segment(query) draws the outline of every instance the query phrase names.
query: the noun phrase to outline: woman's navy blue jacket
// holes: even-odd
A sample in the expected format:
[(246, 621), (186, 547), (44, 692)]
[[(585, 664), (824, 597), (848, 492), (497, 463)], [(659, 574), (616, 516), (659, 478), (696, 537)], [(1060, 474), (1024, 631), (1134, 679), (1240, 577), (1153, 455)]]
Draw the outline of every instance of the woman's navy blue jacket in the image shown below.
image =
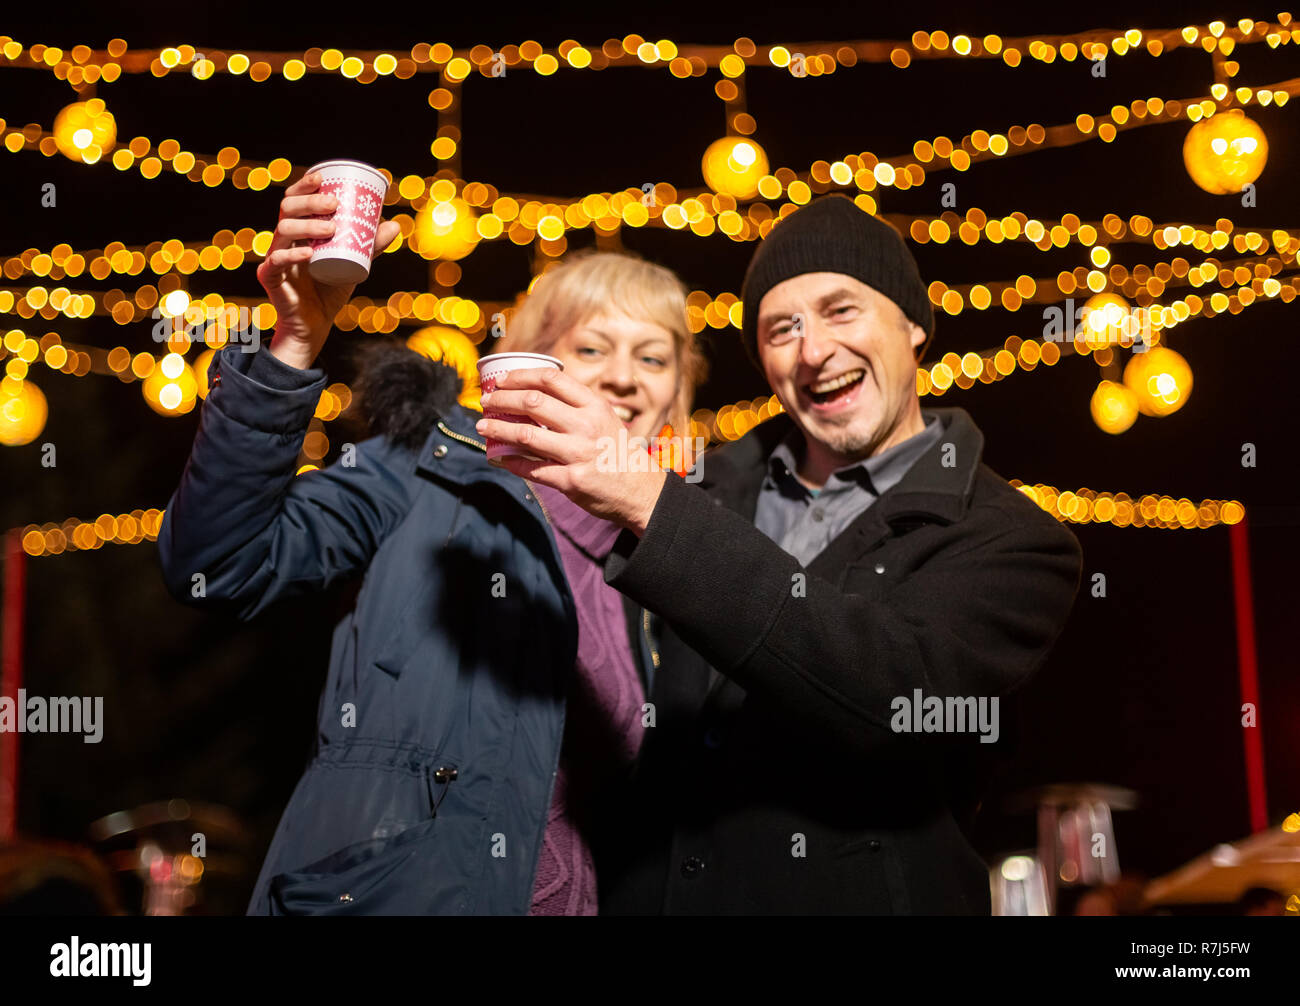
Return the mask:
[(216, 354), (191, 456), (165, 514), (157, 542), (168, 591), (183, 603), (226, 610), (244, 621), (259, 616), (281, 598), (322, 590), (343, 578), (364, 575), (354, 606), (334, 628), (328, 676), (320, 701), (315, 753), (283, 813), (249, 903), (249, 914), (527, 914), (563, 733), (567, 682), (576, 656), (577, 628), (573, 602), (547, 518), (526, 482), (488, 464), (474, 424), (480, 415), (454, 403), (458, 384), (452, 368), (422, 361), (430, 424), (421, 441), (381, 435), (344, 447), (340, 459), (322, 470), (295, 475), (295, 463), (327, 378), (323, 369), (293, 370), (263, 350), (250, 355), (231, 345)]

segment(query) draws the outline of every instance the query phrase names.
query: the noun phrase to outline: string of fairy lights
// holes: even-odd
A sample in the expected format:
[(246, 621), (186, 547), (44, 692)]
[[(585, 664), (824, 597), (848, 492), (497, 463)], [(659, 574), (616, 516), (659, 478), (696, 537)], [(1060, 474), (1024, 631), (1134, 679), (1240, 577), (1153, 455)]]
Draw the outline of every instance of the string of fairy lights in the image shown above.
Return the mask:
[[(1013, 125), (1004, 134), (978, 129), (954, 142), (945, 136), (916, 140), (909, 154), (883, 158), (867, 150), (833, 162), (818, 159), (800, 173), (784, 166), (769, 173), (766, 154), (757, 142), (746, 138), (757, 126), (746, 112), (727, 120), (733, 133), (709, 147), (703, 173), (710, 188), (682, 190), (688, 198), (676, 203), (677, 191), (670, 183), (655, 183), (653, 201), (641, 187), (625, 193), (593, 193), (572, 199), (506, 194), (480, 182), (463, 183), (466, 206), (492, 206), (481, 222), (471, 215), (480, 238), (493, 239), (508, 229), (521, 237), (530, 229), (556, 241), (566, 229), (584, 226), (664, 226), (708, 236), (718, 230), (742, 241), (765, 235), (761, 225), (802, 205), (819, 193), (852, 185), (865, 195), (879, 188), (907, 189), (924, 184), (929, 174), (946, 169), (964, 171), (980, 161), (1096, 139), (1112, 143), (1120, 131), (1182, 120), (1200, 122), (1221, 110), (1240, 109), (1251, 103), (1284, 106), (1300, 87), (1300, 79), (1252, 88), (1212, 84), (1210, 95), (1182, 100), (1150, 97), (1095, 115), (1080, 112), (1071, 123), (1050, 127)], [(149, 180), (169, 170), (212, 188), (228, 182), (240, 189), (262, 190), (273, 184), (291, 184), (306, 171), (282, 156), (266, 162), (248, 160), (232, 145), (214, 154), (194, 154), (170, 138), (155, 145), (148, 137), (139, 136), (114, 150), (109, 161), (121, 172), (135, 167)], [(116, 139), (116, 123), (102, 99), (94, 98), (65, 107), (50, 133), (34, 122), (18, 130), (0, 118), (0, 139), (8, 151), (38, 150), (48, 157), (60, 152), (89, 164), (98, 163)], [(455, 203), (452, 195), (432, 189), (443, 178), (406, 175), (390, 187), (385, 205), (406, 205), (419, 210), (426, 201)], [(459, 147), (447, 136), (439, 136), (430, 148), (435, 158), (457, 165)], [(789, 201), (774, 211), (763, 202), (749, 207), (746, 215), (738, 214), (735, 198), (777, 200), (784, 195)], [(730, 106), (740, 102), (739, 95), (724, 90), (719, 96)], [(870, 212), (877, 212), (876, 200), (868, 195), (861, 203)], [(430, 103), (442, 113), (448, 110), (433, 94)]]
[[(1109, 213), (1101, 221), (1087, 222), (1070, 213), (1058, 221), (1035, 219), (1017, 211), (1004, 217), (991, 217), (979, 207), (971, 207), (963, 217), (949, 211), (938, 216), (880, 215), (919, 244), (959, 241), (972, 247), (980, 243), (1025, 242), (1046, 253), (1076, 243), (1086, 250), (1095, 273), (1110, 263), (1110, 245), (1124, 243), (1146, 243), (1162, 251), (1186, 245), (1206, 253), (1225, 250), (1229, 245), (1239, 254), (1268, 252), (1271, 243), (1290, 262), (1300, 244), (1300, 233), (1277, 228), (1268, 234), (1252, 230), (1237, 230), (1232, 220), (1221, 217), (1214, 226), (1156, 222), (1137, 214), (1127, 220)], [(158, 275), (239, 268), (249, 256), (263, 257), (274, 235), (271, 231), (242, 228), (238, 232), (223, 228), (205, 242), (170, 239), (133, 247), (114, 241), (102, 248), (75, 251), (67, 244), (56, 245), (48, 252), (32, 247), (17, 255), (0, 258), (0, 273), (11, 280), (30, 275), (57, 280), (87, 274), (103, 281), (113, 273), (136, 276), (146, 268)], [(454, 261), (440, 261), (436, 278), (439, 285), (455, 286), (461, 271)], [(1117, 263), (1111, 266), (1111, 282), (1122, 283), (1129, 271)], [(1133, 273), (1151, 268), (1137, 265)], [(1104, 284), (1104, 276), (1093, 277)]]
[[(1013, 479), (1010, 483), (1048, 512), (1068, 523), (1106, 523), (1118, 527), (1152, 527), (1166, 529), (1201, 529), (1237, 523), (1244, 517), (1245, 507), (1236, 500), (1203, 500), (1198, 504), (1188, 499), (1152, 494), (1134, 498), (1125, 493), (1096, 492), (1085, 487), (1072, 491), (1039, 484), (1028, 485)], [(97, 549), (107, 544), (136, 544), (146, 541), (156, 541), (164, 511), (154, 508), (117, 515), (102, 514), (93, 520), (69, 518), (61, 523), (29, 524), (20, 530), (22, 547), (27, 554), (34, 557)]]
[[(1164, 344), (1163, 333), (1186, 320), (1237, 313), (1259, 302), (1294, 300), (1300, 231), (1243, 229), (1224, 217), (1209, 226), (1106, 214), (1100, 221), (991, 214), (979, 208), (924, 217), (879, 213), (878, 195), (923, 185), (936, 171), (964, 171), (980, 161), (1091, 141), (1112, 142), (1123, 130), (1181, 121), (1193, 123), (1184, 148), (1184, 166), (1199, 187), (1222, 194), (1243, 192), (1265, 168), (1268, 140), (1244, 111), (1252, 105), (1284, 107), (1300, 89), (1300, 78), (1251, 87), (1231, 85), (1240, 69), (1235, 46), (1300, 44), (1300, 31), (1283, 12), (1275, 22), (1244, 20), (1157, 31), (1098, 31), (1018, 38), (916, 31), (909, 40), (759, 46), (745, 37), (728, 46), (679, 45), (633, 34), (590, 48), (570, 38), (550, 52), (538, 43), (464, 49), (421, 43), (405, 54), (312, 48), (300, 53), (230, 52), (183, 46), (134, 50), (119, 38), (100, 51), (83, 45), (67, 50), (0, 36), (0, 65), (50, 71), (83, 98), (62, 109), (49, 132), (38, 122), (19, 128), (0, 118), (0, 142), (9, 152), (35, 151), (157, 178), (166, 170), (207, 186), (260, 190), (294, 183), (306, 170), (283, 157), (254, 162), (229, 145), (212, 155), (184, 150), (178, 140), (138, 137), (118, 145), (115, 119), (94, 88), (127, 75), (244, 76), (255, 82), (328, 73), (361, 83), (438, 72), (440, 85), (427, 94), (439, 122), (429, 153), (443, 165), (432, 177), (382, 170), (401, 233), (385, 253), (408, 250), (430, 261), (430, 291), (396, 291), (383, 301), (355, 296), (334, 320), (341, 330), (388, 334), (407, 324), (421, 326), (408, 341), (412, 348), (455, 363), (467, 379), (463, 403), (478, 405), (472, 365), (480, 342), (513, 312), (513, 304), (457, 297), (461, 261), (485, 240), (536, 247), (541, 264), (533, 283), (567, 250), (567, 232), (587, 228), (616, 241), (622, 227), (657, 227), (741, 241), (762, 240), (780, 220), (825, 191), (847, 191), (864, 210), (886, 219), (917, 244), (1023, 242), (1045, 252), (1078, 245), (1088, 263), (1049, 277), (929, 285), (930, 300), (944, 314), (1050, 305), (1086, 298), (1082, 310), (1059, 331), (1009, 336), (1000, 347), (945, 356), (917, 371), (917, 393), (935, 396), (1055, 364), (1064, 355), (1092, 356), (1104, 374), (1090, 405), (1094, 421), (1110, 433), (1126, 430), (1140, 413), (1159, 417), (1177, 411), (1191, 390), (1191, 367)], [(820, 76), (864, 61), (905, 69), (916, 61), (952, 58), (997, 59), (1007, 66), (1161, 54), (1181, 48), (1198, 48), (1211, 56), (1214, 81), (1206, 94), (1184, 99), (1141, 98), (1052, 126), (1033, 124), (916, 140), (907, 153), (883, 157), (867, 150), (813, 163), (803, 170), (770, 167), (745, 104), (745, 75), (751, 68), (785, 68), (793, 77)], [(95, 373), (141, 382), (146, 401), (162, 415), (185, 415), (205, 393), (210, 355), (249, 328), (272, 329), (276, 314), (268, 303), (214, 292), (192, 298), (185, 281), (200, 271), (236, 270), (265, 256), (272, 232), (222, 229), (206, 241), (169, 240), (75, 251), (65, 243), (0, 259), (0, 276), (48, 281), (0, 289), (0, 312), (29, 321), (107, 316), (123, 327), (152, 316), (160, 354), (74, 345), (50, 330), (38, 338), (13, 327), (0, 340), (0, 442), (29, 443), (44, 425), (45, 399), (27, 377), (33, 363), (78, 376)], [(679, 79), (718, 73), (713, 90), (726, 109), (727, 135), (709, 146), (700, 163), (705, 186), (687, 189), (661, 182), (569, 198), (502, 192), (492, 185), (460, 178), (460, 86), (473, 76), (629, 67), (663, 68)], [(1061, 520), (1178, 528), (1234, 523), (1245, 513), (1237, 502), (1056, 490), (1012, 483)], [(150, 535), (150, 511), (24, 529), (29, 554), (46, 554)], [(694, 413), (689, 436), (733, 440), (782, 409), (774, 395)], [(339, 382), (324, 390), (304, 443), (300, 473), (317, 467), (330, 449), (324, 426), (349, 408), (351, 390)], [(740, 327), (743, 306), (735, 293), (695, 291), (687, 299), (691, 329)], [(1126, 266), (1111, 260), (1112, 245), (1146, 243), (1160, 251), (1190, 248), (1203, 255)], [(60, 280), (140, 275), (147, 269), (159, 278), (130, 290), (69, 289)], [(1135, 332), (1143, 343), (1119, 378), (1119, 350), (1135, 348)], [(207, 347), (192, 364), (185, 355), (200, 340)], [(1162, 303), (1158, 299), (1188, 286), (1196, 291)]]
[[(20, 302), (11, 291), (0, 290), (0, 311), (13, 311), (15, 304), (26, 307), (25, 316), (55, 317), (61, 312), (70, 319), (108, 313), (122, 326), (135, 321), (146, 306), (164, 305), (164, 315), (182, 321), (192, 318), (202, 323), (208, 351), (191, 369), (205, 375), (211, 351), (225, 346), (238, 311), (260, 308), (250, 299), (228, 299), (214, 293), (199, 301), (189, 301), (187, 293), (160, 281), (159, 288), (143, 287), (130, 300), (119, 291), (109, 291), (98, 306), (93, 294), (31, 287)], [(1204, 298), (1194, 294), (1164, 305), (1148, 305), (1137, 312), (1153, 330), (1149, 341), (1158, 345), (1159, 334), (1195, 316), (1208, 317), (1237, 312), (1261, 299), (1294, 300), (1296, 287), (1273, 276), (1268, 262), (1217, 269), (1213, 259), (1195, 268), (1180, 259), (1168, 270), (1169, 287), (1181, 282), (1198, 286), (1217, 280), (1226, 289), (1240, 282), (1233, 294), (1217, 291)], [(123, 345), (108, 351), (65, 346), (57, 333), (48, 333), (39, 343), (20, 329), (11, 329), (0, 344), (0, 358), (12, 353), (5, 374), (21, 381), (28, 365), (37, 360), (68, 373), (113, 373), (125, 378), (148, 378), (160, 360), (147, 352), (133, 354)], [(941, 393), (956, 381), (959, 388), (971, 387), (975, 378), (988, 383), (1009, 375), (1018, 367), (1029, 370), (1041, 359), (1051, 366), (1060, 356), (1054, 342), (1010, 337), (1002, 348), (980, 353), (946, 354), (939, 362), (917, 371), (920, 394)], [(507, 306), (425, 294), (395, 293), (387, 306), (376, 306), (356, 297), (338, 317), (339, 328), (380, 333), (392, 331), (398, 321), (410, 320), (466, 326)], [(739, 327), (741, 302), (734, 294), (694, 291), (687, 297), (692, 329)], [(1095, 352), (1101, 364), (1117, 338), (1112, 325), (1085, 328), (1071, 340), (1064, 340), (1067, 352)], [(1029, 299), (1048, 302), (1059, 299), (1054, 293), (1038, 294), (1036, 280), (1024, 276), (1002, 291), (1001, 306), (1013, 311)], [(960, 292), (937, 281), (929, 287), (932, 301), (954, 315), (961, 312)], [(180, 355), (193, 342), (188, 325), (166, 339), (172, 355)], [(976, 308), (989, 308), (993, 299), (987, 288), (967, 287), (966, 298)], [(1062, 273), (1054, 287), (1063, 294), (1074, 292), (1075, 274)], [(706, 433), (713, 439), (732, 439), (712, 425)], [(264, 329), (274, 325), (274, 312), (258, 321)], [(1097, 294), (1089, 303), (1114, 299), (1114, 295)], [(1148, 281), (1166, 287), (1157, 270)]]
[[(207, 324), (203, 339), (212, 350), (226, 344), (228, 319), (239, 309), (268, 309), (258, 323), (265, 329), (274, 325), (274, 311), (247, 298), (226, 298), (214, 293), (195, 303), (176, 284), (176, 276), (164, 276), (157, 287), (142, 285), (130, 299), (119, 290), (107, 291), (98, 305), (94, 294), (29, 287), (21, 298), (0, 289), (0, 310), (53, 319), (60, 313), (72, 318), (108, 313), (122, 326), (142, 318), (144, 309), (161, 305), (163, 316), (188, 319), (197, 308), (197, 318)], [(1138, 265), (1130, 277), (1122, 266), (1112, 265), (1109, 275), (1111, 283), (1146, 281), (1145, 293), (1156, 294), (1181, 281), (1197, 286), (1216, 280), (1225, 288), (1241, 284), (1233, 294), (1217, 292), (1144, 308), (1153, 327), (1166, 330), (1196, 314), (1208, 318), (1224, 312), (1236, 313), (1259, 298), (1293, 299), (1296, 288), (1273, 277), (1283, 259), (1249, 259), (1231, 270), (1212, 258), (1194, 267), (1182, 258), (1150, 268)], [(396, 293), (386, 305), (374, 305), (358, 297), (339, 315), (342, 328), (379, 332), (393, 331), (398, 321), (438, 322), (470, 329), (505, 306), (426, 294)], [(1027, 369), (1039, 362), (1030, 349), (1037, 343), (1012, 337), (1001, 351), (946, 355), (941, 361), (917, 373), (920, 393), (942, 392), (956, 380), (958, 388), (971, 386), (962, 379), (997, 380), (1016, 370), (1016, 349), (1020, 366)], [(1026, 301), (1050, 302), (1086, 283), (1086, 290), (1100, 290), (1106, 283), (1102, 272), (1081, 267), (1073, 273), (1060, 273), (1050, 291), (1038, 289), (1047, 284), (1024, 275), (1001, 290), (1000, 306), (1015, 311)], [(688, 299), (692, 328), (740, 326), (739, 298), (729, 292), (712, 297), (703, 291), (693, 291)], [(14, 378), (25, 376), (21, 366), (46, 353), (45, 363), (68, 372), (78, 372), (78, 354), (49, 356), (50, 344), (30, 344), (21, 329), (14, 329), (3, 343), (3, 351), (16, 354), (7, 371)], [(938, 280), (929, 287), (932, 301), (953, 315), (966, 303), (981, 310), (990, 307), (998, 285), (949, 288)], [(129, 350), (119, 345), (91, 370), (128, 376)], [(129, 372), (142, 380), (150, 375), (159, 361), (149, 353), (136, 353)], [(1093, 337), (1107, 334), (1085, 329), (1081, 349), (1097, 348), (1099, 362), (1108, 350)], [(173, 353), (183, 353), (192, 341), (186, 329), (167, 340)], [(1283, 257), (1293, 262), (1294, 248), (1286, 234), (1274, 233), (1279, 246), (1288, 245)], [(453, 263), (441, 263), (448, 284), (454, 284), (460, 269)], [(729, 439), (731, 434), (710, 424), (709, 437)], [(1227, 231), (1214, 230), (1215, 245), (1226, 245)], [(1243, 246), (1259, 247), (1259, 235), (1251, 234)], [(1045, 361), (1052, 365), (1057, 358), (1049, 343)], [(17, 256), (5, 262), (5, 268), (21, 264)], [(198, 256), (206, 259), (208, 250), (219, 255), (217, 246), (211, 246)], [(29, 267), (43, 272), (41, 264), (32, 262)], [(1230, 228), (1231, 222), (1220, 220), (1218, 226)], [(120, 248), (113, 257), (129, 254)], [(269, 231), (259, 236), (269, 242)]]
[[(1003, 349), (981, 353), (947, 354), (937, 363), (918, 372), (919, 393), (941, 393), (955, 381), (958, 387), (971, 387), (976, 378), (987, 383), (1013, 373), (1017, 366), (1030, 370), (1041, 360), (1051, 366), (1060, 356), (1055, 344), (1011, 336)], [(19, 328), (7, 333), (0, 352), (14, 354), (6, 368), (7, 377), (23, 379), (26, 365), (41, 357), (46, 364), (69, 373), (88, 373), (92, 368), (91, 353), (103, 354), (104, 359), (96, 371), (146, 379), (154, 372), (159, 360), (146, 352), (134, 356), (122, 345), (110, 351), (63, 347), (57, 333), (49, 333), (38, 344)], [(1157, 329), (1167, 329), (1195, 314), (1211, 317), (1226, 310), (1234, 313), (1254, 302), (1256, 297), (1294, 299), (1295, 287), (1255, 275), (1252, 287), (1242, 286), (1232, 296), (1218, 291), (1206, 299), (1195, 296), (1148, 309), (1148, 317)], [(404, 294), (393, 312), (401, 318), (414, 313), (423, 321), (436, 319), (448, 324), (455, 322), (462, 307), (481, 315), (480, 305), (451, 298)], [(714, 301), (701, 290), (690, 294), (691, 327), (739, 325), (738, 299), (732, 294), (722, 294)], [(226, 321), (236, 304), (214, 293), (203, 301), (201, 317), (214, 317), (203, 336), (211, 350), (226, 344)], [(25, 304), (80, 317), (79, 309), (93, 308), (93, 297), (56, 288), (44, 303), (29, 290)], [(1083, 335), (1066, 344), (1066, 352), (1095, 350), (1100, 363), (1109, 351), (1110, 333), (1103, 330), (1092, 332), (1085, 328)], [(361, 325), (374, 332), (387, 330), (364, 316), (368, 308), (353, 303), (339, 322), (346, 330)], [(154, 301), (157, 290), (149, 297), (137, 292), (137, 304), (112, 303), (109, 309), (120, 324), (134, 320), (136, 306)], [(932, 284), (931, 299), (957, 314), (942, 283)], [(1015, 296), (1034, 296), (1033, 279), (1022, 276)], [(1224, 284), (1248, 279), (1237, 271), (1219, 270), (1217, 277)], [(173, 357), (191, 341), (187, 332), (172, 338)], [(707, 432), (712, 438), (731, 439), (734, 434), (711, 423)], [(11, 309), (12, 293), (0, 290), (0, 308)], [(201, 360), (194, 369), (205, 377), (206, 369)], [(1062, 291), (1071, 289), (1064, 279), (1057, 279)], [(185, 312), (191, 305), (182, 291)], [(164, 302), (177, 292), (163, 293)], [(1196, 283), (1195, 272), (1185, 273)], [(72, 297), (82, 298), (74, 308)], [(703, 409), (697, 416), (712, 415)]]
[[(1109, 285), (1142, 304), (1182, 280), (1198, 287), (1217, 279), (1223, 288), (1239, 285), (1239, 297), (1288, 295), (1272, 277), (1294, 262), (1299, 241), (1292, 233), (1278, 229), (1270, 235), (1279, 254), (1225, 262), (1213, 257), (1194, 264), (1182, 257), (1130, 269), (1110, 261), (1109, 246), (1098, 243), (1098, 228), (1105, 228), (1113, 241), (1148, 240), (1161, 249), (1187, 244), (1203, 250), (1227, 248), (1268, 252), (1270, 238), (1256, 231), (1235, 232), (1232, 221), (1220, 218), (1213, 229), (1185, 224), (1155, 224), (1147, 218), (1132, 217), (1129, 225), (1112, 214), (1095, 226), (1069, 214), (1058, 223), (1030, 219), (1021, 214), (989, 220), (980, 209), (970, 209), (962, 221), (953, 214), (928, 218), (896, 218), (918, 243), (959, 239), (971, 246), (983, 237), (996, 243), (1009, 240), (1031, 241), (1039, 248), (1063, 247), (1074, 239), (1088, 244), (1091, 265), (1060, 272), (1054, 281), (1022, 275), (1013, 281), (954, 285), (935, 280), (929, 287), (933, 303), (953, 315), (965, 308), (1018, 310), (1025, 302), (1050, 303), (1080, 291), (1099, 293)], [(26, 318), (83, 318), (108, 313), (120, 326), (133, 324), (157, 308), (162, 317), (176, 317), (201, 303), (209, 321), (233, 306), (255, 310), (262, 328), (275, 324), (270, 304), (212, 293), (193, 302), (175, 273), (238, 269), (248, 257), (264, 255), (273, 232), (248, 229), (219, 232), (207, 243), (182, 244), (177, 238), (131, 249), (115, 241), (104, 248), (75, 253), (66, 243), (47, 253), (34, 248), (0, 261), (0, 274), (15, 279), (29, 274), (56, 280), (87, 273), (100, 280), (112, 274), (137, 275), (147, 267), (164, 278), (126, 293), (115, 288), (101, 293), (40, 285), (0, 291), (0, 311)], [(364, 331), (387, 331), (385, 322), (438, 320), (459, 327), (475, 342), (482, 340), (482, 319), (509, 305), (399, 290), (380, 306), (361, 296), (348, 305), (341, 320), (356, 322)], [(715, 327), (740, 325), (739, 298), (728, 292), (713, 298), (697, 290), (690, 304), (702, 310), (701, 321)], [(451, 289), (460, 279), (460, 267), (454, 262), (441, 262), (433, 272), (436, 285)]]
[(544, 76), (566, 68), (600, 70), (613, 66), (660, 66), (676, 76), (700, 75), (715, 67), (727, 78), (739, 77), (747, 67), (770, 66), (788, 69), (793, 76), (825, 74), (861, 62), (887, 62), (904, 69), (913, 61), (950, 58), (999, 59), (1010, 68), (1021, 65), (1025, 58), (1049, 64), (1055, 61), (1093, 60), (1143, 51), (1155, 57), (1184, 47), (1230, 55), (1237, 44), (1265, 43), (1271, 48), (1300, 42), (1300, 31), (1291, 27), (1291, 14), (1279, 12), (1277, 22), (1240, 19), (1234, 25), (1218, 19), (1205, 25), (1145, 32), (1134, 28), (1120, 33), (1098, 30), (1051, 36), (1004, 37), (996, 34), (981, 36), (918, 29), (907, 41), (810, 42), (759, 47), (750, 38), (740, 38), (731, 46), (681, 44), (665, 39), (650, 41), (635, 33), (590, 48), (568, 38), (551, 51), (532, 40), (496, 48), (481, 44), (458, 50), (445, 43), (418, 43), (408, 55), (379, 51), (351, 52), (313, 47), (299, 53), (200, 51), (190, 44), (132, 51), (125, 39), (113, 38), (102, 51), (82, 44), (67, 50), (38, 43), (26, 48), (12, 38), (0, 37), (0, 54), (16, 66), (45, 69), (75, 87), (118, 79), (122, 72), (164, 77), (178, 70), (203, 81), (223, 72), (263, 83), (275, 76), (294, 81), (312, 73), (332, 74), (364, 84), (390, 75), (405, 80), (418, 73), (436, 72), (460, 81), (476, 71), (488, 77), (500, 73), (499, 66), (527, 67)]

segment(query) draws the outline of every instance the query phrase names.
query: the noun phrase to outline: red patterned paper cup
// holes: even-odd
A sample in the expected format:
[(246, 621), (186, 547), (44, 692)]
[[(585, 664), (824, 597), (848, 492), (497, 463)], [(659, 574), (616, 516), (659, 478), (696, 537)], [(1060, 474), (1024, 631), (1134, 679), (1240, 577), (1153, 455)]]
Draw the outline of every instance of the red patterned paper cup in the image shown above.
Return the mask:
[[(477, 364), (480, 378), (481, 392), (486, 395), (496, 389), (498, 379), (511, 370), (547, 367), (563, 368), (562, 362), (554, 357), (536, 353), (516, 352), (489, 355), (478, 360)], [(497, 459), (508, 456), (516, 456), (531, 460), (543, 460), (535, 456), (521, 453), (512, 446), (488, 436), (487, 441), (487, 458), (490, 463), (497, 464)], [(497, 412), (485, 407), (484, 417), (510, 422), (539, 425), (528, 416)]]
[(368, 277), (377, 230), (381, 221), (388, 180), (378, 169), (362, 162), (351, 160), (330, 160), (313, 165), (306, 173), (320, 172), (322, 179), (318, 192), (338, 198), (338, 205), (332, 214), (315, 215), (314, 219), (332, 219), (337, 227), (331, 237), (310, 240), (314, 252), (309, 263), (309, 271), (314, 280), (327, 284), (344, 286), (358, 283)]

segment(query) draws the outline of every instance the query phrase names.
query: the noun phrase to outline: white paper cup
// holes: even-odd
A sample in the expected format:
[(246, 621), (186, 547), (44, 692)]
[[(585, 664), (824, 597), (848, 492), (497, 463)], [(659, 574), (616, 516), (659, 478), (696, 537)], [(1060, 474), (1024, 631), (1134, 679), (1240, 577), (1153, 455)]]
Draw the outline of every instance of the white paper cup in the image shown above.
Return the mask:
[(374, 167), (359, 161), (338, 159), (321, 162), (311, 167), (307, 173), (319, 172), (322, 178), (318, 193), (335, 196), (339, 201), (334, 213), (317, 215), (314, 219), (332, 219), (336, 225), (335, 233), (327, 238), (312, 239), (310, 243), (314, 251), (308, 266), (312, 279), (326, 284), (343, 286), (357, 284), (368, 277), (377, 230), (381, 220), (388, 182), (385, 176)]
[[(496, 354), (480, 358), (477, 362), (482, 393), (490, 393), (496, 389), (497, 381), (510, 370), (552, 367), (563, 370), (563, 362), (553, 357), (535, 353), (517, 352)], [(535, 456), (522, 453), (509, 444), (487, 437), (487, 460), (495, 465), (500, 457), (516, 456), (531, 460), (543, 460)], [(509, 422), (540, 425), (528, 416), (498, 412), (485, 407), (484, 417)]]

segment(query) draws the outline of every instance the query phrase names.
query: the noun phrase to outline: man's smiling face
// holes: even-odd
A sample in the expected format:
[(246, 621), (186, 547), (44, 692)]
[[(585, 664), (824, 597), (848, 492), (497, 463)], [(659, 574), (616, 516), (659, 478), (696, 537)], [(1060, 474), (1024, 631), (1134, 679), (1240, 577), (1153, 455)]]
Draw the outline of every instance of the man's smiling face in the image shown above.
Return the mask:
[(758, 353), (769, 384), (788, 413), (805, 434), (810, 452), (821, 454), (838, 467), (872, 456), (922, 429), (916, 388), (916, 350), (926, 339), (926, 331), (909, 320), (892, 300), (853, 277), (831, 271), (801, 274), (773, 286), (761, 299), (757, 329)]

